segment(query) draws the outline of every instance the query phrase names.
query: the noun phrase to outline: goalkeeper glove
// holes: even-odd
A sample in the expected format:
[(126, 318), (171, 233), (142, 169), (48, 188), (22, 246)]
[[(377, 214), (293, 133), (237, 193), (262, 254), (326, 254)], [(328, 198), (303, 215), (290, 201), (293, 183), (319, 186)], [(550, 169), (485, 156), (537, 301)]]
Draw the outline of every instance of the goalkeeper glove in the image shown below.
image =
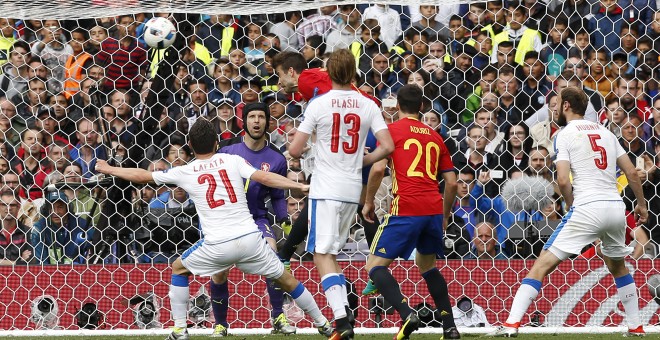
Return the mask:
[(278, 222), (283, 231), (285, 236), (288, 236), (292, 228), (292, 223), (290, 219), (288, 218), (286, 218)]

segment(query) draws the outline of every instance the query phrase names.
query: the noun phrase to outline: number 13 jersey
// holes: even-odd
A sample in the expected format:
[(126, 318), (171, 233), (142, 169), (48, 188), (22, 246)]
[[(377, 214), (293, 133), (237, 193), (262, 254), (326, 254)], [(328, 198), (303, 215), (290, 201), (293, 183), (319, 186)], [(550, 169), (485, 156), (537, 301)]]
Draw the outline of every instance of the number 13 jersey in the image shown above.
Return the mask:
[(157, 171), (152, 174), (155, 183), (159, 185), (172, 184), (180, 187), (186, 191), (195, 205), (201, 224), (205, 242), (209, 244), (226, 242), (254, 232), (260, 232), (254, 221), (248, 208), (246, 196), (243, 187), (243, 179), (249, 179), (256, 170), (246, 160), (238, 155), (222, 154), (214, 154), (211, 158), (202, 160), (197, 159), (188, 164), (163, 171)]
[(408, 216), (422, 216), (443, 214), (443, 199), (438, 186), (438, 177), (444, 172), (455, 170), (448, 150), (441, 136), (427, 125), (414, 118), (405, 118), (389, 125), (389, 129), (395, 145), (395, 150), (391, 156), (392, 182), (392, 193), (394, 197), (390, 211), (391, 215)]
[(573, 179), (574, 206), (596, 201), (621, 201), (622, 199), (617, 190), (616, 171), (618, 158), (627, 154), (613, 133), (601, 125), (585, 120), (571, 120), (558, 134), (554, 143), (556, 158), (555, 162), (564, 161), (569, 161)]
[(364, 150), (369, 129), (375, 134), (379, 131), (387, 128), (379, 108), (372, 100), (353, 90), (332, 90), (310, 101), (305, 111), (304, 120), (297, 130), (310, 135), (316, 128), (316, 153), (309, 197), (315, 199), (327, 199), (351, 203), (359, 203), (360, 194), (362, 189), (362, 174)]

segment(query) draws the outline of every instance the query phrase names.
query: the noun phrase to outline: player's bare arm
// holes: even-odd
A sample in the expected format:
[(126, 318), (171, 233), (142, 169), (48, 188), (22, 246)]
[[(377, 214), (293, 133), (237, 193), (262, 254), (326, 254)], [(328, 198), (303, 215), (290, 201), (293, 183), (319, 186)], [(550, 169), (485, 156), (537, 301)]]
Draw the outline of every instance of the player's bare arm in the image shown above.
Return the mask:
[(367, 166), (386, 158), (394, 151), (394, 143), (389, 132), (386, 128), (375, 133), (375, 136), (378, 142), (377, 148), (372, 152), (364, 156), (363, 161), (363, 166)]
[(574, 199), (572, 185), (570, 179), (570, 161), (556, 161), (557, 181), (558, 185), (561, 193), (566, 203), (567, 207), (572, 207)]
[(140, 168), (123, 168), (110, 166), (106, 161), (102, 160), (97, 160), (95, 170), (100, 173), (114, 176), (134, 183), (141, 184), (154, 183), (153, 177), (151, 172)]
[(617, 160), (617, 165), (623, 172), (628, 180), (628, 184), (633, 191), (637, 202), (634, 209), (637, 227), (643, 224), (645, 224), (648, 218), (647, 203), (643, 191), (640, 179), (634, 166), (627, 155), (621, 155)]
[(369, 223), (373, 223), (375, 219), (375, 195), (379, 188), (385, 173), (386, 168), (388, 161), (387, 159), (383, 159), (373, 164), (369, 174), (368, 181), (366, 188), (365, 200), (362, 212), (364, 217)]
[(457, 177), (455, 171), (448, 171), (441, 173), (444, 181), (444, 189), (443, 198), (444, 196), (443, 205), (443, 216), (446, 216), (443, 220), (443, 227), (445, 231), (447, 226), (447, 225), (456, 196), (457, 190)]
[(302, 132), (301, 131), (297, 131), (291, 144), (288, 151), (290, 156), (296, 159), (301, 158), (305, 150), (306, 144), (309, 139), (310, 135)]
[(258, 170), (249, 178), (269, 187), (281, 189), (287, 189), (300, 190), (304, 193), (307, 194), (309, 190), (309, 185), (302, 184), (291, 180), (278, 174)]

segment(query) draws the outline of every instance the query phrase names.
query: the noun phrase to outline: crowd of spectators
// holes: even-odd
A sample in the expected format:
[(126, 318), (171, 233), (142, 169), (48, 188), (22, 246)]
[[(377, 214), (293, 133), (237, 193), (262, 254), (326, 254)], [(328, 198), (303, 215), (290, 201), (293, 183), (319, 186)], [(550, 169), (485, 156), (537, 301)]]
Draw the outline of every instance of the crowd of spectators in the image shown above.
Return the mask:
[[(3, 224), (0, 239), (0, 264), (28, 264), (85, 263), (94, 251), (93, 241), (104, 204), (115, 204), (106, 192), (81, 188), (51, 192), (45, 186), (62, 181), (81, 184), (96, 176), (94, 166), (97, 159), (110, 159), (156, 171), (188, 163), (193, 157), (186, 140), (187, 128), (203, 115), (215, 123), (219, 141), (242, 135), (242, 108), (247, 104), (263, 100), (271, 111), (269, 130), (271, 144), (286, 153), (304, 111), (304, 100), (280, 87), (274, 60), (283, 51), (300, 52), (310, 68), (323, 66), (328, 53), (340, 48), (350, 49), (359, 67), (355, 87), (382, 100), (396, 98), (398, 88), (412, 82), (424, 89), (423, 120), (445, 138), (459, 177), (459, 190), (451, 226), (467, 246), (459, 248), (460, 240), (454, 240), (447, 256), (455, 258), (509, 258), (518, 253), (507, 232), (516, 223), (559, 221), (566, 209), (557, 190), (553, 203), (536, 211), (509, 212), (500, 192), (506, 181), (525, 175), (542, 177), (554, 183), (553, 143), (557, 130), (557, 93), (567, 86), (582, 87), (590, 99), (585, 119), (599, 122), (614, 132), (638, 169), (650, 207), (650, 221), (640, 228), (629, 223), (629, 241), (636, 245), (634, 257), (654, 257), (660, 237), (658, 184), (660, 180), (660, 110), (659, 81), (660, 13), (654, 0), (523, 0), (432, 6), (342, 5), (280, 14), (236, 16), (230, 14), (193, 16), (194, 31), (174, 68), (174, 80), (166, 85), (168, 96), (156, 130), (148, 131), (153, 142), (145, 148), (135, 144), (146, 115), (145, 102), (162, 54), (146, 46), (143, 37), (146, 22), (153, 16), (173, 17), (166, 13), (148, 13), (84, 20), (22, 20), (0, 17), (0, 166)], [(125, 223), (118, 229), (130, 229), (123, 254), (116, 246), (106, 261), (139, 262), (167, 262), (195, 241), (196, 232), (171, 233), (161, 225), (157, 243), (153, 232), (145, 234)], [(167, 227), (180, 229), (178, 213), (191, 207), (186, 193), (178, 188), (148, 187), (131, 189), (130, 202), (142, 218), (150, 213), (170, 215)], [(313, 160), (289, 158), (289, 178), (307, 183)], [(296, 220), (306, 200), (292, 193), (287, 202), (290, 216)], [(619, 176), (620, 190), (630, 210), (633, 197), (624, 176)], [(396, 119), (395, 109), (382, 107), (387, 121)], [(184, 228), (198, 228), (191, 219)], [(590, 250), (582, 256), (594, 256), (599, 252)], [(381, 204), (381, 217), (388, 204)]]

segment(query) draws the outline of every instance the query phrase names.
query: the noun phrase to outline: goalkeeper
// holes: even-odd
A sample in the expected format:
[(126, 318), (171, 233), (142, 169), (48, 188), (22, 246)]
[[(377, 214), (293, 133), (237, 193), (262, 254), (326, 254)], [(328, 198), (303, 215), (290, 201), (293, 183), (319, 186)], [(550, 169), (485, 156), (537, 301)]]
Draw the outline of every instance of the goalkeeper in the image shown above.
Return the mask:
[[(250, 103), (244, 107), (242, 116), (245, 135), (223, 141), (218, 148), (220, 153), (234, 154), (242, 157), (255, 167), (263, 171), (276, 173), (286, 177), (287, 169), (287, 161), (280, 151), (269, 143), (267, 135), (270, 113), (267, 105), (262, 103)], [(246, 180), (245, 187), (249, 210), (267, 242), (276, 251), (276, 241), (268, 219), (268, 209), (265, 201), (269, 197), (276, 216), (277, 221), (284, 229), (290, 224), (287, 209), (286, 196), (284, 190), (267, 187), (259, 183)], [(227, 271), (212, 276), (210, 292), (215, 320), (213, 336), (226, 336), (228, 327), (227, 318), (229, 292), (227, 281)], [(283, 291), (275, 286), (272, 280), (266, 279), (267, 287), (272, 308), (271, 312), (273, 332), (283, 334), (291, 334), (296, 332), (296, 328), (290, 325), (283, 311)]]

